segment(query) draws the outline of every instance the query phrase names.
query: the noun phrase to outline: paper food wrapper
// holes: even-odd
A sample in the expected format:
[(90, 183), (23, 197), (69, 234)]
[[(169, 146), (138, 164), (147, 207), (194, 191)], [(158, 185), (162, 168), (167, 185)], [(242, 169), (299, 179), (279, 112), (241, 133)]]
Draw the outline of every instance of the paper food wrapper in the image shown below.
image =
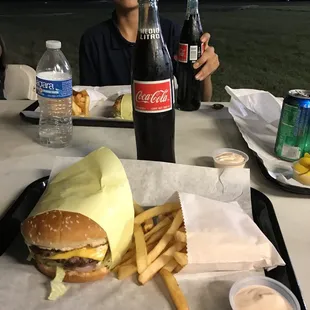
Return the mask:
[(179, 273), (183, 275), (190, 274), (197, 274), (218, 271), (228, 271), (259, 270), (265, 268), (271, 269), (277, 266), (286, 265), (273, 245), (260, 230), (254, 222), (241, 208), (237, 202), (227, 203), (192, 194), (184, 193), (178, 193), (183, 213), (187, 239), (188, 265)]
[(86, 90), (90, 98), (90, 106), (89, 108), (90, 110), (94, 108), (98, 102), (99, 101), (104, 101), (108, 98), (104, 95), (105, 94), (101, 92), (99, 87), (83, 86), (74, 86), (73, 89), (78, 92), (85, 90)]
[(129, 183), (124, 169), (121, 162), (112, 151), (106, 148), (100, 148), (62, 171), (52, 178), (45, 192), (29, 216), (33, 216), (53, 210), (58, 210), (79, 213), (93, 220), (104, 229), (107, 234), (111, 253), (112, 262), (112, 266), (119, 262), (120, 259), (127, 249), (132, 238), (133, 232), (134, 212), (132, 195)]
[(277, 98), (268, 92), (260, 90), (246, 89), (233, 89), (227, 86), (224, 88), (231, 97), (231, 102), (229, 111), (237, 125), (244, 139), (248, 145), (259, 157), (263, 161), (264, 165), (267, 169), (270, 176), (282, 183), (300, 187), (310, 188), (310, 186), (304, 185), (297, 181), (293, 177), (293, 172), (292, 163), (284, 161), (276, 157), (274, 149), (276, 141), (279, 122), (281, 113), (283, 98)]

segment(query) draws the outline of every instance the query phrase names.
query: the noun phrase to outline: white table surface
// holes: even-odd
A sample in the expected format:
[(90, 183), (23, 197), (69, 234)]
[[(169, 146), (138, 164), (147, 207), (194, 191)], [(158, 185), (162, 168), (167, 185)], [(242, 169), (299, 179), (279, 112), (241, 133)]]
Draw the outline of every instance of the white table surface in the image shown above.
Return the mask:
[[(251, 183), (253, 187), (266, 194), (273, 203), (281, 228), (306, 304), (310, 306), (310, 270), (309, 266), (310, 248), (310, 202), (309, 197), (302, 197), (282, 191), (268, 181), (262, 176), (250, 151), (247, 147), (226, 108), (218, 111), (211, 109), (208, 105), (204, 105), (199, 111), (190, 113), (177, 111), (176, 122), (176, 149), (177, 163), (183, 164), (205, 166), (212, 166), (212, 150), (223, 147), (233, 147), (244, 151), (251, 156), (248, 166), (251, 170)], [(120, 158), (136, 159), (134, 132), (133, 129), (87, 127), (74, 127), (74, 136), (72, 146), (64, 149), (51, 149), (43, 147), (36, 143), (37, 126), (28, 124), (20, 120), (19, 112), (29, 105), (30, 101), (0, 101), (0, 215), (4, 213), (7, 208), (26, 186), (33, 181), (49, 174), (54, 156), (58, 155), (69, 156), (82, 156), (102, 146), (110, 147)]]

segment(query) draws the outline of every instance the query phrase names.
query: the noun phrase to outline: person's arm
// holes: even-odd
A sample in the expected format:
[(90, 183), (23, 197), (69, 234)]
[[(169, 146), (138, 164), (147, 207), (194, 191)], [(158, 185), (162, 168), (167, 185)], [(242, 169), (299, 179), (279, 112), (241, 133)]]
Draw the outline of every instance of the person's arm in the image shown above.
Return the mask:
[(201, 41), (205, 46), (205, 50), (204, 52), (194, 65), (194, 68), (199, 70), (195, 77), (202, 82), (202, 101), (211, 101), (213, 88), (212, 87), (212, 82), (211, 78), (212, 74), (216, 71), (219, 66), (219, 58), (215, 51), (214, 47), (209, 46), (210, 34), (206, 33), (201, 36)]
[(98, 72), (95, 68), (99, 68), (99, 64), (95, 62), (98, 61), (98, 57), (93, 41), (85, 35), (83, 35), (80, 42), (79, 53), (79, 60), (80, 80), (80, 84), (88, 86), (100, 86), (100, 77)]
[(202, 82), (202, 101), (209, 102), (211, 101), (212, 97), (213, 89), (211, 75), (210, 75), (203, 81)]

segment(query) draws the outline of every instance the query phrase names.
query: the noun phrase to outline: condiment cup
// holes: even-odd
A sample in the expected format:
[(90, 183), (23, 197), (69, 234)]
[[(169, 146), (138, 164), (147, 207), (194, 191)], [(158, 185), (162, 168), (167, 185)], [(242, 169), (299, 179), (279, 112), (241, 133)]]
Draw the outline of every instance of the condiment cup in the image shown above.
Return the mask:
[(293, 293), (285, 286), (281, 283), (271, 278), (266, 277), (262, 276), (254, 276), (252, 277), (248, 277), (238, 281), (234, 283), (230, 290), (229, 297), (230, 304), (233, 310), (237, 310), (235, 306), (235, 298), (238, 292), (242, 289), (255, 285), (259, 285), (268, 287), (274, 290), (278, 293), (284, 298), (285, 298), (293, 310), (300, 310), (301, 308), (299, 303), (297, 299)]
[[(239, 150), (230, 148), (222, 148), (214, 151), (212, 155), (214, 163), (214, 167), (217, 168), (244, 168), (249, 159), (249, 156), (245, 153)], [(234, 164), (229, 162), (217, 161), (216, 157), (224, 153), (233, 153), (239, 155), (241, 155), (244, 159), (245, 160), (241, 163)]]

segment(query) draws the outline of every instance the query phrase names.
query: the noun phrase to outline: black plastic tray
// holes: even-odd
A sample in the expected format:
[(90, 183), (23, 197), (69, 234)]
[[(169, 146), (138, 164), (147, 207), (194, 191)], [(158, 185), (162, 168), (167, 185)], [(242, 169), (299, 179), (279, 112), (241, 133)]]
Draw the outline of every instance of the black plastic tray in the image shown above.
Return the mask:
[(272, 177), (268, 172), (268, 171), (263, 162), (258, 156), (255, 152), (253, 152), (256, 159), (259, 167), (262, 173), (265, 178), (273, 183), (282, 189), (288, 192), (289, 192), (302, 195), (309, 195), (309, 199), (310, 197), (310, 189), (302, 187), (292, 185), (283, 183)]
[[(72, 121), (74, 126), (78, 126), (99, 127), (103, 127), (124, 128), (134, 128), (134, 123), (130, 121), (124, 121), (115, 119), (111, 119), (99, 118), (98, 119), (92, 118), (88, 118), (76, 117), (78, 118), (73, 117)], [(33, 124), (39, 124), (39, 118), (37, 117), (30, 117), (24, 114), (23, 112), (28, 111), (34, 111), (38, 108), (39, 104), (38, 101), (36, 101), (26, 108), (21, 112), (20, 111), (20, 116), (23, 121)]]
[[(254, 189), (251, 189), (251, 195), (253, 218), (255, 222), (261, 230), (274, 245), (286, 263), (286, 266), (276, 268), (270, 271), (265, 272), (266, 276), (274, 279), (282, 283), (290, 289), (296, 296), (301, 306), (301, 310), (306, 310), (306, 309), (296, 277), (286, 247), (277, 219), (272, 203), (264, 194)], [(29, 185), (12, 205), (4, 216), (0, 222), (0, 234), (1, 238), (0, 247), (0, 255), (2, 255), (10, 245), (15, 238), (19, 235), (21, 222), (25, 219), (34, 207), (43, 193), (47, 185), (48, 176), (36, 181)]]

